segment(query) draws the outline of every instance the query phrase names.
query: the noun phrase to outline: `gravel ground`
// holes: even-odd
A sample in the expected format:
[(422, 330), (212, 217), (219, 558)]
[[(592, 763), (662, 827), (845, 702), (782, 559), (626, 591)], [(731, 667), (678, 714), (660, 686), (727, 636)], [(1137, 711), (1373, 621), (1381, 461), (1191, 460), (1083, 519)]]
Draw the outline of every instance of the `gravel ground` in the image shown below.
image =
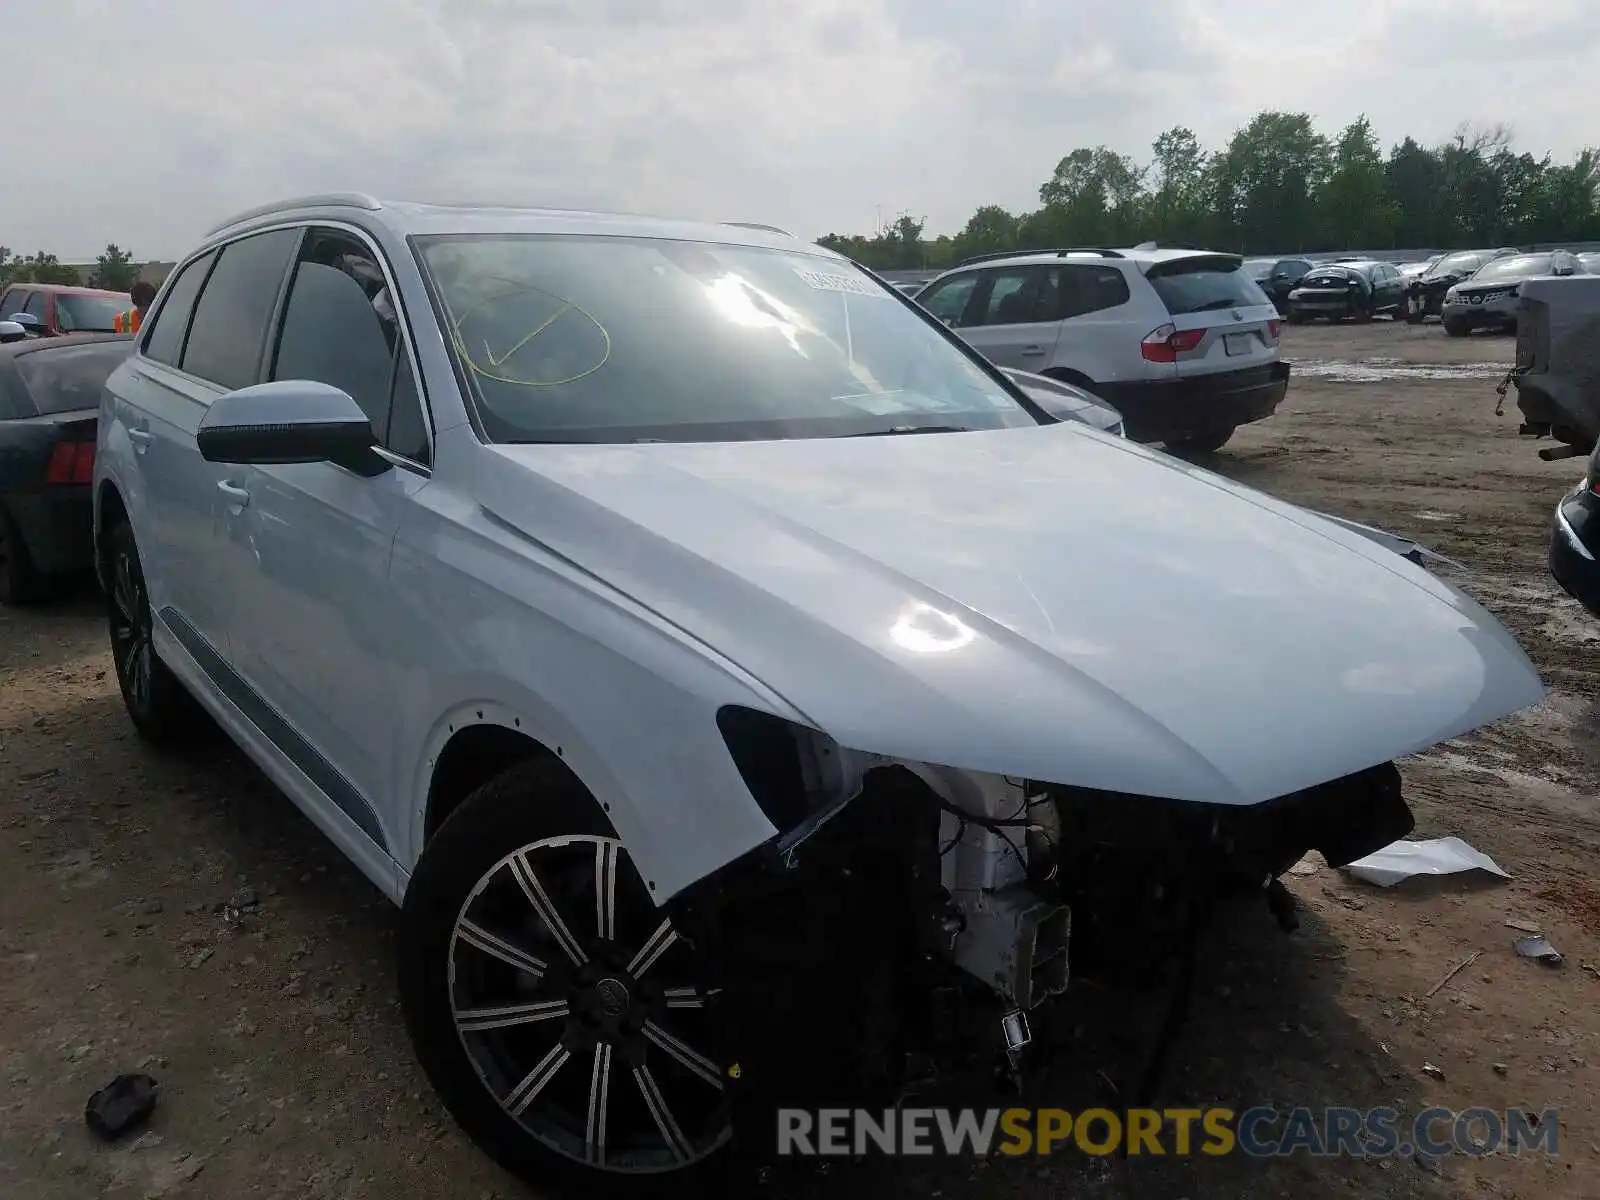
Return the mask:
[[(945, 1197), (1594, 1196), (1600, 1188), (1599, 1072), (1600, 940), (1600, 740), (1595, 735), (1600, 626), (1558, 592), (1543, 568), (1547, 518), (1576, 463), (1544, 464), (1517, 434), (1515, 409), (1495, 418), (1494, 380), (1512, 353), (1508, 338), (1447, 339), (1439, 328), (1377, 323), (1366, 327), (1285, 329), (1285, 353), (1301, 370), (1279, 415), (1241, 433), (1210, 465), (1256, 488), (1416, 537), (1467, 566), (1467, 584), (1518, 634), (1553, 690), (1543, 706), (1402, 764), (1422, 836), (1460, 834), (1512, 874), (1508, 884), (1453, 880), (1395, 895), (1323, 870), (1289, 878), (1304, 907), (1302, 930), (1285, 938), (1263, 913), (1245, 912), (1206, 946), (1191, 1024), (1178, 1048), (1168, 1094), (1172, 1103), (1293, 1104), (1561, 1108), (1560, 1156), (1409, 1161), (1055, 1159), (798, 1171), (769, 1179), (772, 1196), (908, 1192)], [(42, 610), (0, 612), (0, 1197), (431, 1197), (452, 1200), (529, 1195), (476, 1152), (433, 1103), (404, 1039), (391, 980), (393, 915), (385, 903), (247, 763), (226, 747), (180, 759), (157, 756), (135, 741), (116, 696), (97, 599), (85, 595)], [(1084, 989), (1051, 1025), (1055, 1066), (1034, 1102), (1073, 1108), (1111, 1102), (1156, 1026), (1158, 1007)], [(82, 1125), (85, 1098), (114, 1074), (144, 1067), (164, 1085), (151, 1131), (130, 1145), (99, 1146)], [(1508, 920), (1537, 923), (1567, 958), (1558, 970), (1515, 957)], [(235, 930), (217, 910), (244, 886), (260, 901)], [(1430, 998), (1426, 993), (1472, 951), (1482, 956)]]

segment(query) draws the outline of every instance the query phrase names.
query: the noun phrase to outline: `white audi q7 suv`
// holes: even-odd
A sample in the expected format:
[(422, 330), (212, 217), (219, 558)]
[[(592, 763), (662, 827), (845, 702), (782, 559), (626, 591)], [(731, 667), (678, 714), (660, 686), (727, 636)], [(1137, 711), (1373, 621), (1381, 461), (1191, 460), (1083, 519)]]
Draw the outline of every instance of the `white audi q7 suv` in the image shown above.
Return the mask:
[(181, 743), (210, 716), (399, 907), (399, 987), (417, 1055), (459, 1123), (501, 1161), (545, 1187), (678, 1187), (771, 1134), (771, 1106), (830, 1093), (829, 1067), (859, 1068), (864, 1088), (892, 1079), (943, 981), (965, 979), (995, 1007), (995, 1049), (1028, 1061), (1029, 1014), (1067, 987), (1068, 965), (1104, 959), (1137, 928), (1140, 956), (1180, 960), (1224, 891), (1265, 890), (1309, 848), (1346, 863), (1412, 828), (1393, 760), (1536, 703), (1544, 689), (1503, 627), (1394, 538), (1290, 506), (1078, 421), (1056, 421), (940, 322), (845, 259), (773, 229), (551, 211), (433, 206), (335, 194), (262, 207), (218, 227), (173, 270), (102, 402), (94, 483), (95, 533), (117, 675), (132, 723), (151, 742)]

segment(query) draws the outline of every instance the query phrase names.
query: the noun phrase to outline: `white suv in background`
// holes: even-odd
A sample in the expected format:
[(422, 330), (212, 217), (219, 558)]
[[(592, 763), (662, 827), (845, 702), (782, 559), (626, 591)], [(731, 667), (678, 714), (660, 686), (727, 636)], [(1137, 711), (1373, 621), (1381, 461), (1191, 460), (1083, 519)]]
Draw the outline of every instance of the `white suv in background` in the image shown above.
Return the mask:
[(1132, 249), (1069, 249), (985, 256), (967, 261), (925, 285), (915, 299), (997, 365), (1043, 374), (1090, 390), (1122, 412), (1130, 439), (1165, 443), (1170, 450), (1206, 452), (1221, 448), (1238, 426), (1272, 415), (1285, 394), (1290, 367), (1279, 359), (1280, 321), (1275, 307), (1236, 255), (1143, 246)]

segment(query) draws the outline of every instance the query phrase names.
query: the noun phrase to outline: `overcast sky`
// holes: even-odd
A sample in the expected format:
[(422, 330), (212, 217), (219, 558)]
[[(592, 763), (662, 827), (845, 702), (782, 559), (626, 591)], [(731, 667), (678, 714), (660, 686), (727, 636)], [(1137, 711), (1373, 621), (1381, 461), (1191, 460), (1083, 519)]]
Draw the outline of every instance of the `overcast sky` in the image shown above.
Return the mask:
[(356, 189), (396, 198), (512, 201), (774, 222), (804, 234), (864, 231), (904, 209), (928, 218), (930, 232), (954, 232), (979, 203), (1029, 208), (1058, 158), (1075, 147), (1103, 143), (1143, 159), (1159, 130), (1186, 123), (1213, 147), (1262, 107), (1309, 111), (1330, 134), (1365, 110), (1386, 146), (1406, 133), (1437, 142), (1463, 121), (1510, 123), (1522, 148), (1568, 157), (1597, 133), (1600, 3), (1590, 0), (906, 0), (143, 0), (11, 0), (2, 17), (8, 119), (0, 123), (0, 244), (85, 260), (113, 240), (141, 259), (175, 257), (217, 219), (263, 200), (321, 190)]

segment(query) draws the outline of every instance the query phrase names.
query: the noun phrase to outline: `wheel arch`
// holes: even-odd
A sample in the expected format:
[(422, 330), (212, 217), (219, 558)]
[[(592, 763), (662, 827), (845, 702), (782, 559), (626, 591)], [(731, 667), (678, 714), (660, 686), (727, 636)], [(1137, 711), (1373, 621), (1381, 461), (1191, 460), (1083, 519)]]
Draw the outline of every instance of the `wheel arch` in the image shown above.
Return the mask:
[[(523, 729), (521, 719), (513, 716), (508, 724), (501, 719), (483, 719), (461, 724), (450, 723), (446, 725), (447, 739), (432, 760), (422, 818), (419, 852), (432, 840), (438, 830), (474, 791), (516, 766), (535, 760), (560, 764), (594, 801), (593, 794), (565, 761), (563, 746), (552, 747)], [(595, 808), (603, 810), (605, 806), (595, 799)]]
[(106, 535), (110, 530), (130, 519), (127, 505), (116, 483), (110, 477), (101, 480), (95, 490), (93, 502), (93, 531), (94, 565), (98, 580), (103, 588), (109, 586), (105, 570)]
[(1092, 379), (1082, 372), (1070, 368), (1058, 367), (1050, 367), (1041, 372), (1044, 376), (1094, 392), (1099, 385)]

